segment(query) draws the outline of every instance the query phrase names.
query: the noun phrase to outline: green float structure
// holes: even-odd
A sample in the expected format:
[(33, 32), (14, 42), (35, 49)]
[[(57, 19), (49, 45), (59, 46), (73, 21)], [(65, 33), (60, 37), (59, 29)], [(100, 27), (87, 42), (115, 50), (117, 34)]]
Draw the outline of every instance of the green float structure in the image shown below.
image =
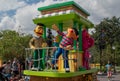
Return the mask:
[[(64, 31), (69, 27), (74, 27), (78, 29), (79, 31), (79, 46), (78, 50), (76, 45), (77, 43), (78, 42), (74, 41), (74, 47), (75, 49), (70, 51), (69, 56), (71, 59), (75, 59), (78, 61), (76, 62), (73, 60), (69, 60), (70, 72), (71, 73), (66, 73), (65, 74), (62, 62), (63, 63), (62, 57), (60, 56), (58, 63), (58, 70), (56, 71), (38, 71), (26, 70), (25, 69), (24, 74), (30, 76), (30, 81), (97, 81), (96, 76), (97, 75), (95, 75), (97, 71), (96, 69), (92, 69), (86, 70), (83, 68), (82, 67), (83, 52), (82, 47), (82, 28), (85, 27), (88, 29), (93, 27), (94, 26), (92, 22), (87, 19), (90, 14), (76, 3), (77, 2), (72, 1), (68, 1), (68, 2), (59, 3), (46, 6), (38, 8), (38, 12), (39, 10), (41, 13), (37, 18), (33, 19), (34, 24), (41, 23), (45, 24), (44, 30), (44, 34), (43, 37), (46, 38), (46, 27), (51, 28), (52, 25), (55, 24), (59, 26), (60, 31)], [(45, 53), (44, 51), (43, 53)], [(43, 57), (44, 59), (44, 56)]]

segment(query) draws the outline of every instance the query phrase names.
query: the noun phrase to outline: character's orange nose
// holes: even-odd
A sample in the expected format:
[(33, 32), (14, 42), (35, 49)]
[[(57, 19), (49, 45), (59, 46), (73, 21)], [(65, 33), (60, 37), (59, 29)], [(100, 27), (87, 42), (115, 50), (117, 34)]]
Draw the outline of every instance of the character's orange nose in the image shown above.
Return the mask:
[(73, 30), (70, 30), (71, 33), (73, 33)]

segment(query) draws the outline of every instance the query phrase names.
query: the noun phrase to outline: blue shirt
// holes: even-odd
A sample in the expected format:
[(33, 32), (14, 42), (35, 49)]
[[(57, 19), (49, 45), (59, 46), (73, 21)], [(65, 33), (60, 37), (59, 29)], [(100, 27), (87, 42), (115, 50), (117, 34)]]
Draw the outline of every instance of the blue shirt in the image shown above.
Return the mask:
[(108, 71), (111, 69), (112, 65), (111, 64), (107, 64), (105, 67), (107, 68), (107, 72)]

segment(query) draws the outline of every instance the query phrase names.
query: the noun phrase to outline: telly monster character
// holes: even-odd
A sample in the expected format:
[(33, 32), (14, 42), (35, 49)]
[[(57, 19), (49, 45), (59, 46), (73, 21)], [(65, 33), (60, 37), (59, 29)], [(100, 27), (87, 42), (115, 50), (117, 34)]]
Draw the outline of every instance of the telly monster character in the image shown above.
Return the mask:
[[(44, 24), (39, 23), (39, 25), (38, 23), (34, 30), (34, 32), (36, 36), (37, 37), (33, 37), (30, 41), (29, 43), (30, 47), (30, 48), (34, 49), (33, 59), (38, 61), (33, 61), (35, 62), (33, 63), (34, 65), (32, 66), (35, 66), (31, 69), (36, 70), (43, 70), (43, 52), (42, 54), (43, 50), (38, 48), (46, 47), (47, 45), (46, 41), (45, 40), (42, 36), (43, 34), (43, 30)], [(38, 60), (38, 59), (39, 59), (40, 60)]]
[(94, 39), (91, 37), (85, 27), (82, 32), (82, 42), (83, 56), (83, 67), (87, 69), (90, 69), (89, 64), (89, 62), (90, 54), (88, 49), (92, 47), (94, 44)]
[(65, 33), (59, 31), (58, 27), (54, 24), (53, 26), (52, 24), (52, 28), (56, 31), (57, 31), (58, 34), (62, 36), (62, 39), (59, 45), (59, 47), (54, 54), (54, 59), (52, 61), (52, 66), (53, 70), (55, 67), (54, 67), (57, 62), (57, 60), (62, 53), (62, 56), (64, 60), (64, 67), (66, 72), (70, 72), (69, 66), (68, 59), (69, 50), (73, 49), (73, 44), (74, 40), (78, 40), (77, 39), (78, 32), (77, 29), (73, 28), (68, 28), (67, 30), (67, 34), (63, 34)]

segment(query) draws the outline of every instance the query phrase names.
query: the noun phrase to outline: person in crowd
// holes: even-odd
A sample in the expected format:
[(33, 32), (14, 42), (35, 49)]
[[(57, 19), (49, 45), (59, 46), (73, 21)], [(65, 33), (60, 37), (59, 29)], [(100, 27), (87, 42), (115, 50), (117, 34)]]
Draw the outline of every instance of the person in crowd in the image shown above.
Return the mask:
[(27, 66), (26, 64), (27, 69), (29, 69), (29, 71), (32, 67), (33, 63), (33, 59), (32, 55), (30, 55), (26, 58), (26, 62)]
[(107, 72), (108, 81), (110, 81), (112, 74), (112, 65), (109, 60), (108, 63), (105, 65)]
[(9, 60), (6, 64), (6, 66), (4, 68), (4, 74), (9, 80), (11, 76), (11, 64)]
[(0, 81), (8, 81), (8, 78), (4, 75), (3, 71), (4, 73), (4, 68), (6, 67), (7, 63), (5, 62), (3, 62), (2, 66), (0, 68)]
[(14, 76), (19, 75), (19, 67), (20, 65), (17, 59), (18, 58), (14, 58), (13, 62), (12, 63), (12, 73)]

